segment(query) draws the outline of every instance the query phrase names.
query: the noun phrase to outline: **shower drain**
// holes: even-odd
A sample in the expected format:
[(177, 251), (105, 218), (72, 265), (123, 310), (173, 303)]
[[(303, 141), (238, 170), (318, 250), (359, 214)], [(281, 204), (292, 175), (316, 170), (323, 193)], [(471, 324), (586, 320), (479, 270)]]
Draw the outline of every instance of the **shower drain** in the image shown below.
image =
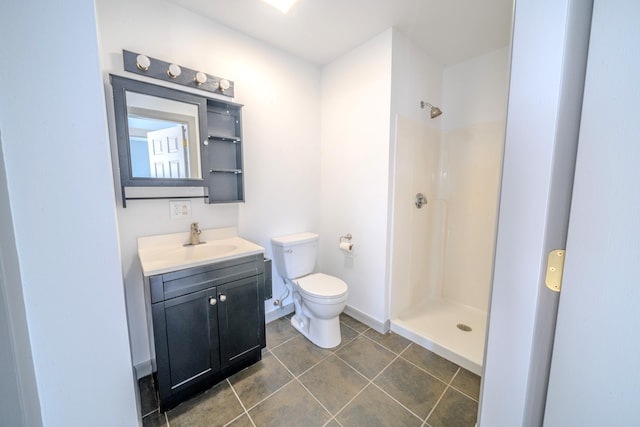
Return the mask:
[(465, 332), (469, 332), (472, 331), (472, 328), (466, 324), (460, 323), (456, 325), (457, 328)]

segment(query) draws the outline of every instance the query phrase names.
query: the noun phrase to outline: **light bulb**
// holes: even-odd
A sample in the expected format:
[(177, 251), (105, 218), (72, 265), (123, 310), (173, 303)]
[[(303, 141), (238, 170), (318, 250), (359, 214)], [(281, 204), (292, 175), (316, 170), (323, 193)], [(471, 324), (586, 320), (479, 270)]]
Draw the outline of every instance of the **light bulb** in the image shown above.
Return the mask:
[(136, 67), (142, 71), (146, 71), (149, 69), (150, 65), (150, 59), (146, 56), (141, 54), (136, 56)]
[(167, 73), (171, 78), (177, 78), (181, 73), (181, 69), (178, 65), (174, 64), (170, 64)]

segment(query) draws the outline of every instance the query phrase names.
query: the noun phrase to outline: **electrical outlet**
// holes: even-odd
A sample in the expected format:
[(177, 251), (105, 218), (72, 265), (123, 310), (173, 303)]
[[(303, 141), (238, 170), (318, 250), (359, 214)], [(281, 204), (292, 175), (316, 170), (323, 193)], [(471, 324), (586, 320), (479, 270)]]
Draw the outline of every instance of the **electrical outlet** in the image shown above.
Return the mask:
[(183, 219), (191, 217), (191, 201), (170, 201), (170, 216), (171, 220), (178, 219)]

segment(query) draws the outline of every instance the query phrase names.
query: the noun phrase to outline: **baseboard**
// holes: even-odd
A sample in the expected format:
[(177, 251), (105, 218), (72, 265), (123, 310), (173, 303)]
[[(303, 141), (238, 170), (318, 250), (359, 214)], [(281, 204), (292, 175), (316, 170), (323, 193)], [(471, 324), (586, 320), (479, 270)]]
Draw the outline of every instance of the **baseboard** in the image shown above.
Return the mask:
[(134, 371), (137, 379), (140, 379), (147, 376), (152, 374), (153, 370), (152, 361), (148, 360), (134, 365)]
[(388, 320), (381, 322), (366, 314), (348, 305), (344, 308), (344, 313), (372, 328), (378, 332), (384, 334), (390, 330), (390, 320)]
[(291, 303), (286, 305), (282, 308), (277, 308), (274, 310), (269, 311), (265, 313), (265, 323), (269, 323), (280, 318), (292, 313), (295, 311), (294, 305), (295, 304)]

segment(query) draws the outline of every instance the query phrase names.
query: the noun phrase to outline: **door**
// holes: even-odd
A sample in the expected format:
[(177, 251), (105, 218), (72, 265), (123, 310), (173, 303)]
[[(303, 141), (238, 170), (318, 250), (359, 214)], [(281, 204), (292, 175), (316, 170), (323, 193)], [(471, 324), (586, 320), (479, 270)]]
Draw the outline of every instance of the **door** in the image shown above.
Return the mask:
[(252, 350), (260, 351), (262, 330), (261, 313), (260, 282), (262, 275), (255, 275), (248, 278), (228, 283), (218, 287), (219, 313), (220, 337), (220, 350), (223, 367), (227, 367), (242, 362), (245, 358), (253, 355)]
[(640, 44), (640, 3), (634, 0), (596, 0), (594, 4), (581, 126), (568, 236), (564, 276), (559, 305), (544, 421), (544, 426), (638, 426), (640, 412), (637, 408), (640, 391), (640, 106), (640, 56), (637, 49)]
[(151, 177), (156, 178), (187, 178), (185, 172), (188, 168), (185, 148), (186, 144), (186, 130), (184, 125), (177, 125), (173, 127), (147, 132), (148, 147)]
[[(216, 288), (214, 287), (153, 304), (153, 317), (156, 340), (156, 354), (161, 400), (188, 386), (192, 382), (220, 371), (220, 364), (218, 336), (218, 315), (216, 295)], [(166, 336), (166, 340), (161, 339)]]

